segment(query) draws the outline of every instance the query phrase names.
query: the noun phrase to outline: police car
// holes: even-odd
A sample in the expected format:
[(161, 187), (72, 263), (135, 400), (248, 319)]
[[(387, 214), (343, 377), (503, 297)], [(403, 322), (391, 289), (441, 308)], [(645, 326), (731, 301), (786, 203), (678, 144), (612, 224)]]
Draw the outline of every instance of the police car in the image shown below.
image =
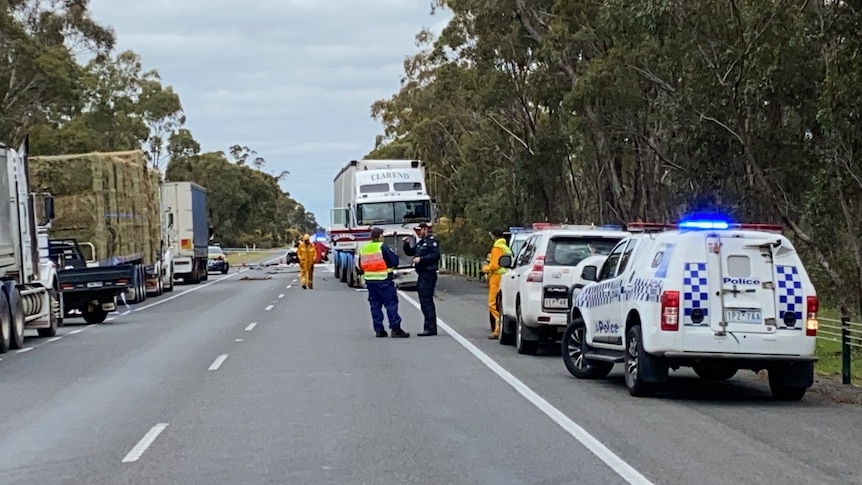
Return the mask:
[(818, 329), (818, 296), (796, 250), (778, 226), (759, 224), (736, 224), (728, 221), (694, 218), (673, 225), (634, 223), (626, 228), (633, 234), (614, 247), (600, 269), (597, 281), (587, 284), (573, 302), (562, 346), (565, 366), (577, 379), (604, 378), (616, 363), (624, 363), (625, 384), (633, 396), (653, 395), (660, 383), (667, 381), (669, 369), (690, 367), (704, 380), (727, 380), (741, 369), (767, 370), (773, 397), (784, 400), (800, 400), (813, 382), (815, 341)]
[(618, 241), (630, 235), (619, 226), (567, 225), (544, 223), (537, 223), (532, 225), (534, 231), (514, 258), (501, 258), (501, 265), (510, 269), (501, 277), (501, 287), (497, 301), (502, 314), (502, 330), (500, 336), (500, 344), (515, 345), (520, 354), (536, 354), (540, 342), (559, 342), (566, 327), (570, 287), (580, 275), (573, 269), (588, 257), (609, 253)]

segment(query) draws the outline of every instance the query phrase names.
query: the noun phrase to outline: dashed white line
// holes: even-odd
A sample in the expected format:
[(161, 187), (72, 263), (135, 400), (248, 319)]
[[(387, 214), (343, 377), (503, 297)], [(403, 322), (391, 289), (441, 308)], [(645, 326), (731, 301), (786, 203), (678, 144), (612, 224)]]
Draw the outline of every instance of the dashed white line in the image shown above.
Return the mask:
[(127, 455), (123, 458), (122, 463), (129, 463), (136, 462), (164, 430), (168, 425), (168, 423), (159, 423), (152, 427)]
[(82, 329), (76, 329), (76, 330), (69, 332), (68, 335), (72, 335), (80, 333), (84, 330)]
[(257, 324), (257, 322), (251, 322), (245, 329), (245, 331), (250, 331), (254, 329)]
[[(536, 407), (549, 417), (627, 482), (633, 485), (653, 485), (646, 477), (626, 462), (583, 428), (505, 369), (439, 318), (436, 321), (439, 327), (452, 337), (485, 365)], [(421, 310), (420, 304), (401, 290), (399, 295), (417, 309)]]
[(292, 285), (287, 285), (286, 288), (288, 289), (292, 288)]
[(208, 370), (213, 371), (218, 370), (219, 368), (227, 358), (229, 354), (220, 354), (211, 365)]
[(243, 342), (243, 339), (235, 339), (235, 342)]
[(16, 353), (22, 353), (31, 351), (35, 348), (31, 346), (31, 347), (24, 348), (16, 351), (18, 352)]
[(280, 299), (284, 298), (285, 294), (279, 294), (278, 297)]
[(63, 338), (62, 336), (58, 336), (47, 340), (46, 343), (54, 342), (59, 340)]
[(265, 309), (265, 311), (270, 311), (272, 310), (274, 306), (272, 305), (268, 305)]

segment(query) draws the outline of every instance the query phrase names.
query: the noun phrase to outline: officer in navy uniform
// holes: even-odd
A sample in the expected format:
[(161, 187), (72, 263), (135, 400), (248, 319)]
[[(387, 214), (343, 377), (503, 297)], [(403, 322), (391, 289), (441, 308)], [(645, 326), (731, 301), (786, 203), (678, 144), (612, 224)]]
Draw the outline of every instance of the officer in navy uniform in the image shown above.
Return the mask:
[(421, 222), (418, 226), (421, 238), (417, 243), (415, 247), (411, 247), (408, 237), (403, 238), (403, 251), (408, 256), (413, 256), (413, 263), (418, 276), (417, 290), (421, 309), (424, 316), (424, 331), (417, 336), (432, 336), (437, 335), (437, 321), (435, 304), (433, 299), (434, 291), (436, 286), (438, 265), (441, 257), (439, 244), (430, 232), (430, 225)]

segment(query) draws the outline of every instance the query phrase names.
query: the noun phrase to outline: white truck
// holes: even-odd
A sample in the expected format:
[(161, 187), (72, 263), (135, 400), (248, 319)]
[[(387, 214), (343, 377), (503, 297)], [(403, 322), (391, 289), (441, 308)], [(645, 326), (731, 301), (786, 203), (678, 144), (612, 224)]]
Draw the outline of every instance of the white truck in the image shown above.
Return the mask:
[(172, 231), (168, 224), (174, 219), (171, 213), (164, 204), (164, 199), (161, 197), (164, 191), (160, 187), (160, 215), (161, 219), (160, 228), (161, 239), (159, 253), (157, 261), (152, 265), (146, 266), (146, 290), (148, 294), (160, 295), (166, 292), (172, 292), (174, 289), (174, 276), (173, 257), (176, 250), (176, 245), (171, 243), (171, 237)]
[(403, 253), (402, 237), (410, 237), (414, 245), (418, 238), (418, 223), (432, 224), (436, 219), (436, 201), (427, 192), (424, 163), (419, 160), (354, 160), (347, 164), (334, 179), (334, 208), (331, 212), (331, 224), (327, 231), (331, 244), (332, 257), (336, 276), (351, 287), (362, 287), (363, 283), (355, 268), (355, 257), (361, 248), (371, 240), (371, 227), (381, 227), (384, 231), (384, 240), (389, 247), (398, 254), (400, 263), (394, 272), (396, 286), (402, 287), (416, 286), (418, 277), (412, 266), (412, 258)]
[(172, 279), (181, 279), (187, 283), (197, 284), (208, 279), (207, 265), (208, 257), (209, 233), (206, 190), (194, 182), (169, 182), (161, 185), (161, 198), (162, 210), (165, 216), (166, 249), (172, 255)]
[(0, 293), (0, 353), (23, 347), (25, 329), (37, 329), (40, 336), (47, 337), (56, 335), (58, 326), (62, 324), (62, 301), (56, 269), (49, 256), (47, 227), (54, 216), (53, 198), (48, 194), (44, 194), (44, 226), (37, 223), (35, 213), (35, 195), (29, 192), (29, 168), (27, 159), (28, 143), (26, 138), (18, 152), (0, 143), (0, 157), (6, 168), (0, 175), (0, 193), (7, 195), (6, 203), (0, 204), (0, 282), (2, 286)]

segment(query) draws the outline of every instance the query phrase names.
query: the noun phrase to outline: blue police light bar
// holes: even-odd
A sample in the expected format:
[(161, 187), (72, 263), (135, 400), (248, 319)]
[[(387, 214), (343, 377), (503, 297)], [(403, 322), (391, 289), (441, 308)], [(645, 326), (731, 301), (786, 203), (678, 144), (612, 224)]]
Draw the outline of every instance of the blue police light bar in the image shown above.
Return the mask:
[(509, 233), (512, 234), (520, 233), (524, 232), (528, 232), (531, 230), (527, 228), (520, 226), (517, 226), (513, 227), (509, 227)]
[(623, 231), (623, 226), (617, 225), (601, 225), (603, 226), (598, 226), (597, 229), (609, 230), (618, 231)]
[(715, 220), (691, 220), (687, 221), (682, 221), (678, 223), (678, 229), (715, 229), (720, 230), (729, 229), (730, 225), (727, 221)]

